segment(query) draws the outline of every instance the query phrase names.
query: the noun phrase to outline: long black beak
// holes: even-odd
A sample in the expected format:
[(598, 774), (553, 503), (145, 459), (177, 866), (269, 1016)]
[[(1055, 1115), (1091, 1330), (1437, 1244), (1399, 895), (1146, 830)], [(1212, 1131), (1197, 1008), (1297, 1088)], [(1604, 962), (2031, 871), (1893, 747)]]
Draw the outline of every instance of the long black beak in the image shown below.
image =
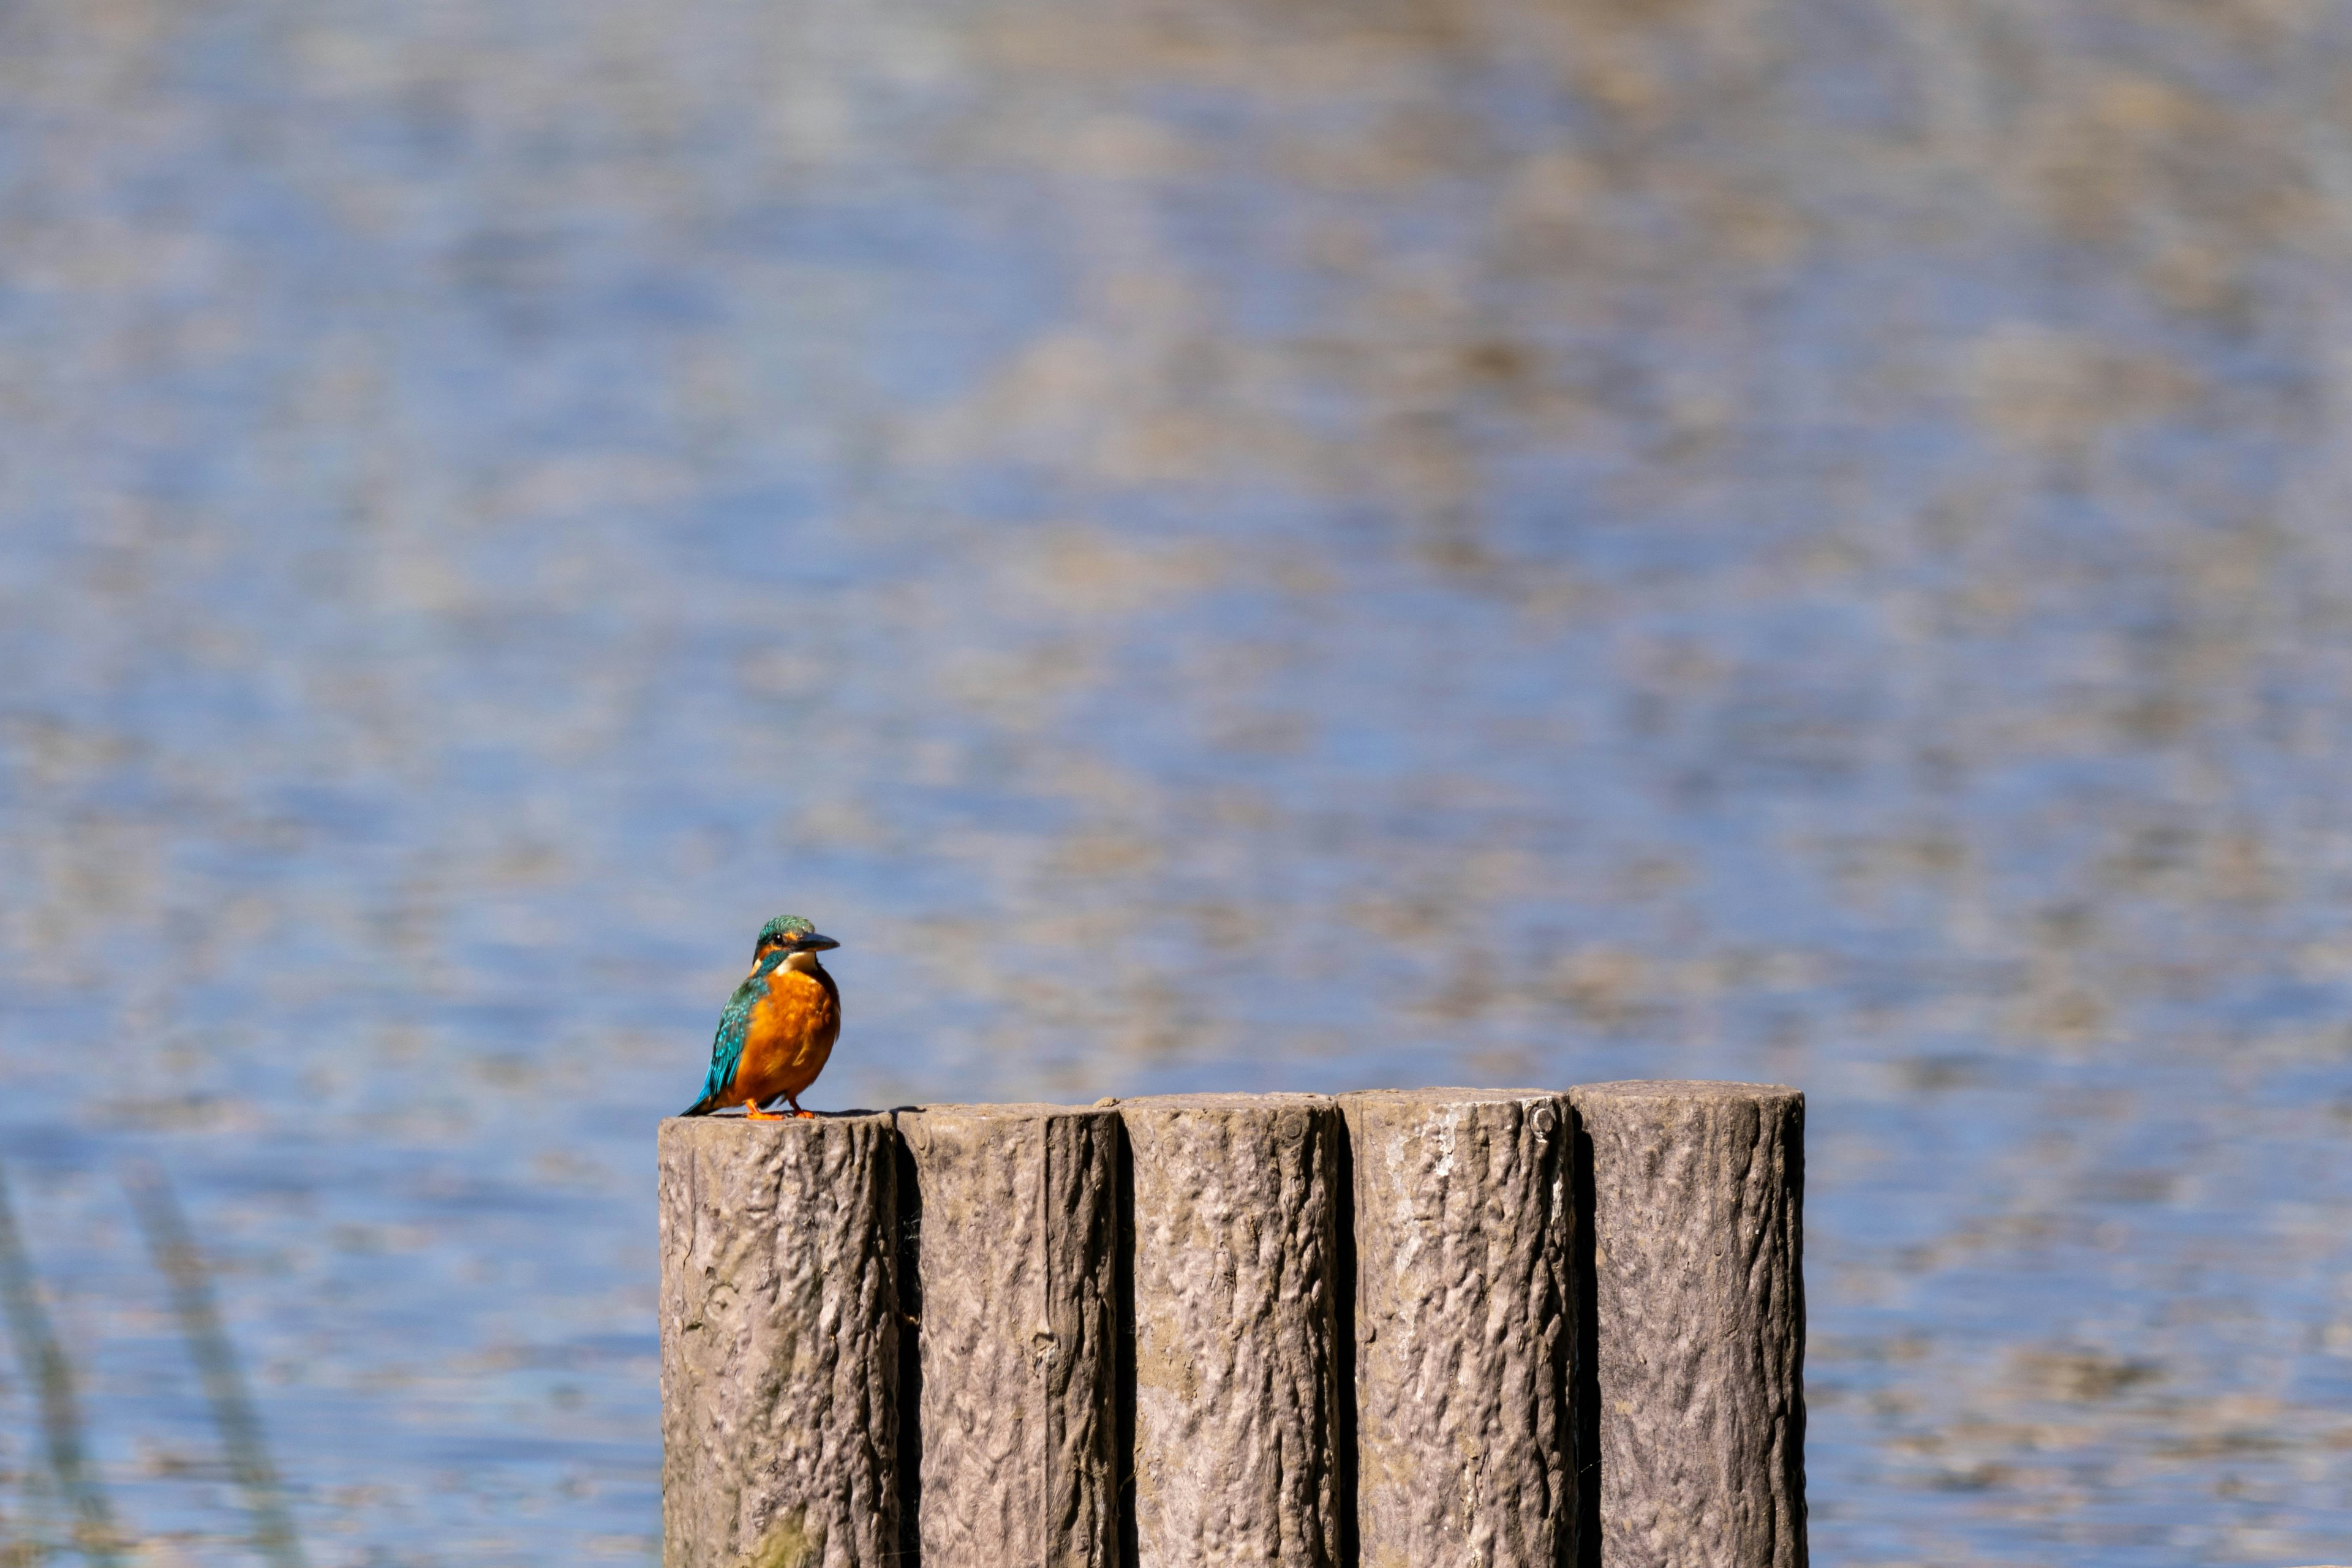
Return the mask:
[(820, 952), (836, 948), (841, 945), (836, 940), (817, 933), (811, 933), (795, 939), (792, 944), (792, 952)]

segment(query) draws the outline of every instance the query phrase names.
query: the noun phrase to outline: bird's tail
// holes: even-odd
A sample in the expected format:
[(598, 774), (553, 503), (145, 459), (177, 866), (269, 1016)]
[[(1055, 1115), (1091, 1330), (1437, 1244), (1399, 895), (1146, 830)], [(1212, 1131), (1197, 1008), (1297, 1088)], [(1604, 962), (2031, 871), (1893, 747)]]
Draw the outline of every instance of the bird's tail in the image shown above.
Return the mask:
[(679, 1113), (679, 1117), (695, 1117), (711, 1114), (718, 1107), (719, 1102), (714, 1096), (707, 1094), (693, 1104)]

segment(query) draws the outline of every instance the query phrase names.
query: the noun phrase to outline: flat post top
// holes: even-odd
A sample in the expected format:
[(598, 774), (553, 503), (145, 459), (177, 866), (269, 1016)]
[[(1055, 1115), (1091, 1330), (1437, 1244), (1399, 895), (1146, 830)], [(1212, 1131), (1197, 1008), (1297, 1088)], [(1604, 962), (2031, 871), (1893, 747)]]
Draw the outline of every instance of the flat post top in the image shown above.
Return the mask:
[(1786, 1085), (1716, 1080), (1620, 1080), (1575, 1086), (1565, 1092), (1577, 1100), (1664, 1100), (1740, 1101), (1803, 1100), (1802, 1091)]

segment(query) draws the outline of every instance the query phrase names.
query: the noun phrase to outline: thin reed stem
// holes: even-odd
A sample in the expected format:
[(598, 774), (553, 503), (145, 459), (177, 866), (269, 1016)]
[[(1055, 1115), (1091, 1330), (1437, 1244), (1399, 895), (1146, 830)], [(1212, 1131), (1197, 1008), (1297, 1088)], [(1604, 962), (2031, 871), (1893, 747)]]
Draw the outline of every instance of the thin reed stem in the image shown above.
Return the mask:
[(127, 1172), (123, 1179), (157, 1266), (169, 1283), (174, 1316), (203, 1380), (212, 1416), (233, 1475), (243, 1491), (253, 1527), (252, 1545), (276, 1568), (303, 1568), (304, 1557), (282, 1484), (268, 1452), (260, 1423), (230, 1340), (222, 1323), (209, 1273), (163, 1171), (144, 1163)]
[(75, 1545), (92, 1568), (112, 1568), (122, 1562), (113, 1514), (95, 1470), (88, 1462), (82, 1421), (74, 1392), (71, 1368), (42, 1302), (36, 1276), (16, 1223), (4, 1176), (0, 1174), (0, 1298), (20, 1366), (38, 1394), (47, 1461), (75, 1517)]

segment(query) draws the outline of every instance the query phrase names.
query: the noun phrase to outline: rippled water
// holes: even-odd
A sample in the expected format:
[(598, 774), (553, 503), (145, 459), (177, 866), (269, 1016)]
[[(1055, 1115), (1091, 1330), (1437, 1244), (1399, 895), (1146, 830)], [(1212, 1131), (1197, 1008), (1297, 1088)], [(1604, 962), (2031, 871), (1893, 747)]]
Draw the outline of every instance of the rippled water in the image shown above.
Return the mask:
[[(147, 1563), (252, 1562), (251, 1530), (122, 1180), (153, 1161), (218, 1266), (217, 1296), (316, 1564), (651, 1562), (657, 1516), (650, 1130), (698, 1087), (712, 1019), (766, 915), (806, 912), (836, 936), (850, 1025), (816, 1103), (1683, 1075), (1780, 1079), (1809, 1091), (1813, 1543), (1824, 1563), (2340, 1562), (2352, 1467), (2352, 17), (2315, 0), (1366, 0), (423, 5), (10, 0), (0, 26), (0, 1155), (113, 1511)], [(68, 1538), (24, 1369), (0, 1364), (0, 1540), (30, 1563)]]

